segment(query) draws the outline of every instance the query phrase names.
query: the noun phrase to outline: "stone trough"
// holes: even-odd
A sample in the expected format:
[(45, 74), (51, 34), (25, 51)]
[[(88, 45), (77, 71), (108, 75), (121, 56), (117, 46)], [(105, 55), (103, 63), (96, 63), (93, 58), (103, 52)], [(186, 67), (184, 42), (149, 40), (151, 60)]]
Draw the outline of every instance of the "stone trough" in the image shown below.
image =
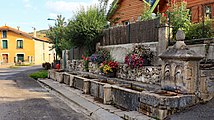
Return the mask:
[[(77, 89), (81, 90), (85, 94), (89, 94), (95, 98), (95, 100), (99, 100), (101, 102), (105, 104), (110, 104), (127, 111), (138, 111), (150, 116), (161, 119), (163, 119), (172, 114), (185, 108), (195, 104), (197, 101), (195, 95), (186, 95), (175, 93), (173, 94), (173, 92), (167, 94), (160, 90), (150, 88), (146, 88), (140, 87), (134, 84), (129, 84), (126, 82), (117, 81), (117, 79), (111, 78), (100, 77), (99, 75), (89, 76), (88, 74), (84, 74), (84, 75), (79, 73), (73, 74), (75, 73), (58, 72), (53, 70), (49, 70), (49, 76), (50, 78), (62, 83), (62, 81), (66, 84)], [(135, 89), (131, 89), (131, 87), (135, 87)], [(56, 75), (55, 77), (53, 76)]]

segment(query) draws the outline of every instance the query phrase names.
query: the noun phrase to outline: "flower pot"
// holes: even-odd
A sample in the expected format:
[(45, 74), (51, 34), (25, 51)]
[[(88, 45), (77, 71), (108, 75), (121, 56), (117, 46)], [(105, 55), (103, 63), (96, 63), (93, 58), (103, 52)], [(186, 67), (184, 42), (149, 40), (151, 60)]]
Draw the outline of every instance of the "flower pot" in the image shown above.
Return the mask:
[(115, 72), (111, 72), (104, 75), (107, 77), (115, 77), (116, 76)]
[(103, 74), (107, 77), (116, 77), (116, 72), (117, 70), (116, 69), (111, 69), (114, 71), (112, 72), (108, 72), (107, 74)]

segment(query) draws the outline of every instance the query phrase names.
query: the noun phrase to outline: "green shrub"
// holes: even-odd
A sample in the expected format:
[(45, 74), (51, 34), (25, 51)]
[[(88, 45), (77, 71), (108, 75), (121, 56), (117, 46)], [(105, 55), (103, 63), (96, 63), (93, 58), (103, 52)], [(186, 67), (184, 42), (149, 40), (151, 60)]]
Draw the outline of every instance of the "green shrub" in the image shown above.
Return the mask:
[(43, 78), (47, 78), (48, 76), (48, 71), (46, 70), (43, 70), (36, 72), (29, 75), (30, 77), (34, 79)]
[(198, 23), (192, 24), (189, 30), (186, 35), (186, 39), (190, 39), (189, 40), (193, 39), (206, 38), (210, 38), (214, 37), (214, 33), (213, 35), (214, 29), (212, 27), (212, 20), (208, 20), (210, 19), (206, 20), (205, 19), (204, 25), (204, 27), (202, 22)]

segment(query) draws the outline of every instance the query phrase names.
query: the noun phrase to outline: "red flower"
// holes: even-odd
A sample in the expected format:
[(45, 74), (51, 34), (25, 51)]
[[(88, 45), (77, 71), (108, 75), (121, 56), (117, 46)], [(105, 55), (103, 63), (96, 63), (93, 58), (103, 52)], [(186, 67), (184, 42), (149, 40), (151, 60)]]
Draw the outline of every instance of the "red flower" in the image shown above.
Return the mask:
[(111, 61), (107, 64), (112, 68), (118, 68), (118, 62)]
[(84, 61), (88, 61), (89, 59), (89, 57), (84, 57), (86, 56), (82, 55), (82, 58)]

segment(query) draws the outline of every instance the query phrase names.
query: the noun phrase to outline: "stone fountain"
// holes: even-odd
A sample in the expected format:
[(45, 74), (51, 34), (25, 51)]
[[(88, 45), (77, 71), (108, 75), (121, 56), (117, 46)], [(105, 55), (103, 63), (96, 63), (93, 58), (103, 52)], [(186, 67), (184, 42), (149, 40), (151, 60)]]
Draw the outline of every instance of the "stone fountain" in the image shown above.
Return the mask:
[(185, 36), (184, 32), (180, 30), (179, 30), (176, 35), (176, 43), (173, 47), (169, 48), (159, 56), (164, 62), (163, 61), (162, 68), (162, 74), (161, 87), (163, 90), (167, 90), (181, 93), (186, 94), (194, 94), (200, 97), (200, 93), (202, 93), (205, 91), (201, 91), (202, 86), (205, 83), (201, 83), (199, 77), (200, 72), (199, 71), (199, 62), (204, 56), (201, 55), (192, 50), (189, 49), (184, 42)]

